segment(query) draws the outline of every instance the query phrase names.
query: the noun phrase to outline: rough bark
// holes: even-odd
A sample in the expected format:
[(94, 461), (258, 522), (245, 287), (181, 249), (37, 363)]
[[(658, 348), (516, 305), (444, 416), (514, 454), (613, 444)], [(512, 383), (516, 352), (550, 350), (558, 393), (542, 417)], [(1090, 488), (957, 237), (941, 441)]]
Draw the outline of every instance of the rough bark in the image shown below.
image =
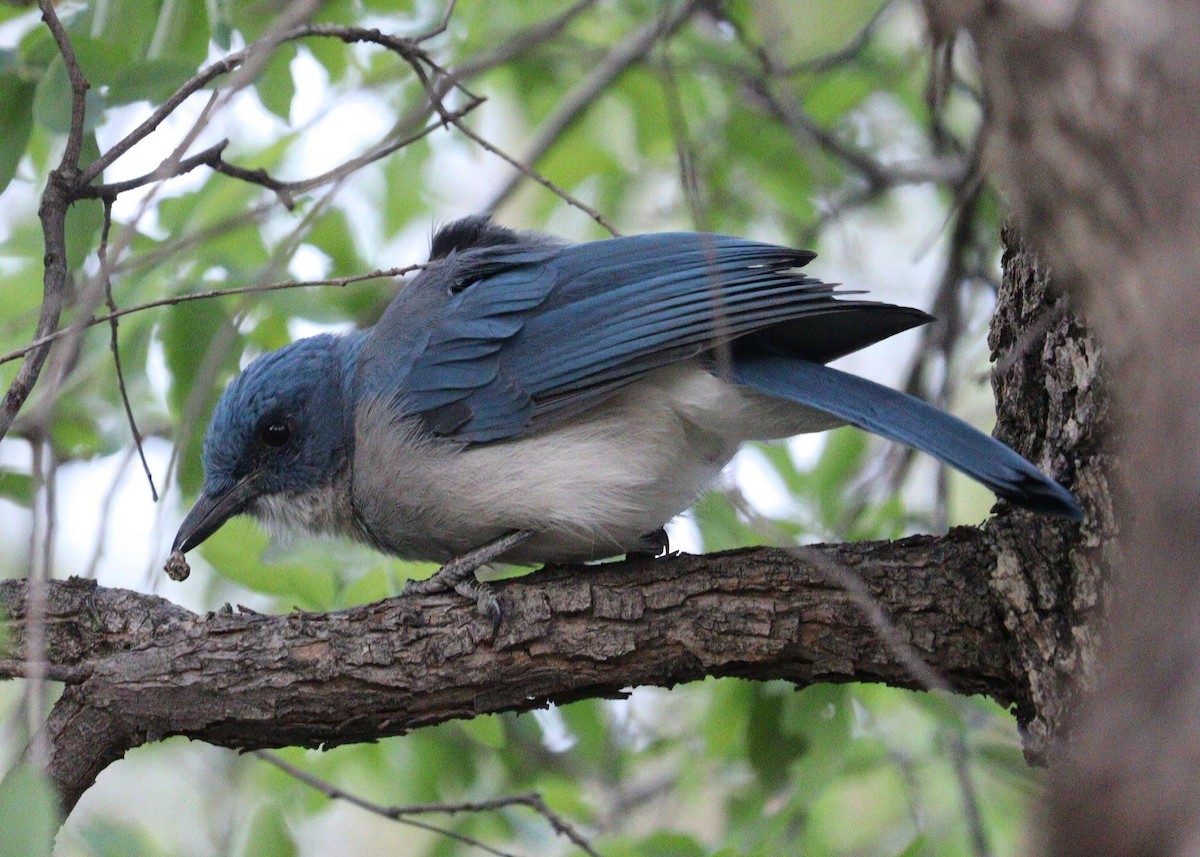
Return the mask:
[(1025, 0), (926, 0), (934, 30), (945, 34), (963, 26), (970, 32), (980, 58), (992, 123), (990, 158), (1028, 237), (1045, 252), (1059, 279), (1083, 308), (1108, 356), (1116, 426), (1114, 452), (1122, 464), (1122, 490), (1116, 494), (1122, 537), (1102, 670), (1079, 724), (1072, 752), (1059, 764), (1050, 790), (1049, 849), (1061, 855), (1167, 855), (1195, 853), (1200, 837), (1200, 804), (1194, 787), (1200, 766), (1200, 622), (1200, 587), (1195, 585), (1200, 559), (1200, 370), (1200, 301), (1195, 286), (1200, 257), (1200, 5), (1193, 0), (1098, 0), (1044, 4)]
[[(328, 614), (264, 615), (226, 610), (199, 616), (159, 598), (76, 580), (51, 584), (47, 608), (47, 651), (52, 673), (70, 682), (47, 724), (53, 755), (51, 771), (68, 810), (105, 766), (135, 745), (178, 734), (233, 748), (330, 745), (376, 739), (449, 719), (505, 710), (529, 710), (553, 701), (614, 696), (637, 684), (667, 686), (708, 676), (731, 675), (796, 682), (877, 681), (918, 688), (905, 652), (883, 640), (855, 597), (831, 578), (830, 569), (851, 570), (893, 620), (901, 641), (960, 693), (984, 693), (1003, 703), (1029, 704), (983, 570), (993, 561), (991, 541), (979, 529), (959, 528), (945, 536), (791, 549), (754, 549), (707, 556), (628, 561), (601, 567), (557, 568), (498, 584), (506, 618), (493, 641), (488, 621), (460, 596), (404, 597)], [(25, 582), (0, 583), (0, 606), (12, 617), (7, 629), (15, 665), (23, 655)]]
[(1067, 480), (1087, 511), (1085, 520), (1075, 528), (1005, 506), (985, 526), (997, 550), (990, 581), (1013, 641), (1015, 659), (1025, 678), (1030, 709), (1017, 712), (1025, 728), (1025, 751), (1030, 760), (1045, 762), (1055, 740), (1063, 740), (1076, 693), (1093, 682), (1115, 522), (1109, 482), (1110, 457), (1103, 453), (1103, 442), (1111, 420), (1097, 345), (1068, 305), (1066, 295), (1053, 289), (1050, 273), (1013, 227), (1003, 229), (1004, 272), (989, 340), (994, 362), (993, 383), (997, 405), (997, 436), (1048, 472)]

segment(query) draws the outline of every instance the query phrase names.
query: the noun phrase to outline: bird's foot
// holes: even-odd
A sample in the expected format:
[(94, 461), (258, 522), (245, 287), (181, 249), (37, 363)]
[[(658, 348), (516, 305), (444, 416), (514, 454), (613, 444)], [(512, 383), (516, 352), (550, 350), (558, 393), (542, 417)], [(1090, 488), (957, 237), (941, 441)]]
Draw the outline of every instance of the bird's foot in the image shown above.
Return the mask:
[(634, 547), (626, 553), (627, 558), (647, 557), (652, 558), (658, 558), (666, 555), (670, 551), (668, 535), (664, 527), (642, 536)]
[(403, 591), (404, 595), (419, 595), (439, 593), (452, 590), (475, 601), (479, 612), (491, 620), (494, 631), (498, 629), (502, 616), (499, 601), (491, 586), (476, 579), (475, 572), (481, 567), (497, 559), (533, 535), (532, 531), (521, 530), (512, 532), (452, 559), (446, 563), (431, 577), (425, 580), (406, 582)]

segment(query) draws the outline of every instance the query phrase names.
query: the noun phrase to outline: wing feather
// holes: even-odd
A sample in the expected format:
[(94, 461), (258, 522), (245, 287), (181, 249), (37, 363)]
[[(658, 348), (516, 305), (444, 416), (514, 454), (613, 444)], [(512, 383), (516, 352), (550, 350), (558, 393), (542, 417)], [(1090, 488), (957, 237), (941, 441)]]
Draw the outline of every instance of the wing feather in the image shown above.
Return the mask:
[[(839, 299), (832, 286), (797, 272), (814, 254), (726, 236), (691, 233), (663, 233), (572, 245), (512, 243), (455, 250), (433, 264), (393, 303), (364, 346), (357, 383), (361, 395), (390, 395), (405, 414), (419, 414), (432, 431), (470, 443), (492, 442), (518, 436), (583, 412), (653, 369), (706, 352), (749, 333), (778, 327), (783, 350), (794, 338), (797, 352), (820, 362), (823, 350), (860, 347), (929, 320), (923, 312), (865, 301)], [(804, 349), (803, 327), (785, 325), (804, 318), (829, 330), (821, 347)], [(866, 314), (876, 319), (858, 334), (850, 323)]]

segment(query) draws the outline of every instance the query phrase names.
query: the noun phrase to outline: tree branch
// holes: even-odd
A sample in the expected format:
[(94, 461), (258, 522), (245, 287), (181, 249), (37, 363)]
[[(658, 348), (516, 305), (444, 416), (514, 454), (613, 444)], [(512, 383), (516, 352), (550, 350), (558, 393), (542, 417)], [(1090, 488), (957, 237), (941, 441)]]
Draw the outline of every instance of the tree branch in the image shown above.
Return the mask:
[[(986, 582), (993, 554), (990, 540), (979, 530), (961, 527), (944, 536), (779, 550), (762, 548), (705, 556), (677, 556), (588, 567), (555, 567), (496, 584), (506, 618), (493, 641), (489, 621), (458, 595), (404, 597), (330, 613), (271, 616), (230, 609), (198, 616), (165, 600), (76, 579), (51, 583), (45, 611), (47, 673), (72, 681), (47, 724), (53, 777), (68, 811), (106, 765), (136, 745), (178, 734), (237, 749), (332, 745), (373, 740), (443, 721), (499, 711), (523, 711), (584, 697), (615, 697), (638, 685), (670, 686), (711, 675), (790, 680), (800, 685), (831, 681), (880, 681), (903, 687), (923, 686), (862, 611), (860, 599), (831, 580), (830, 566), (853, 571), (895, 626), (897, 635), (958, 693), (984, 693), (1006, 704), (1024, 702), (1024, 683), (1012, 667), (1009, 642)], [(17, 661), (25, 651), (27, 583), (0, 582), (0, 605), (11, 618), (4, 631)]]
[[(80, 68), (69, 39), (58, 18), (52, 3), (41, 0), (42, 17), (54, 38), (67, 69), (72, 95), (71, 124), (63, 154), (58, 167), (51, 171), (40, 201), (38, 213), (45, 241), (44, 256), (43, 299), (34, 338), (47, 336), (56, 330), (64, 306), (68, 271), (65, 222), (68, 207), (74, 200), (71, 190), (80, 167), (87, 92), (89, 85)], [(12, 381), (0, 405), (0, 439), (4, 438), (37, 381), (49, 352), (49, 345), (32, 350)]]

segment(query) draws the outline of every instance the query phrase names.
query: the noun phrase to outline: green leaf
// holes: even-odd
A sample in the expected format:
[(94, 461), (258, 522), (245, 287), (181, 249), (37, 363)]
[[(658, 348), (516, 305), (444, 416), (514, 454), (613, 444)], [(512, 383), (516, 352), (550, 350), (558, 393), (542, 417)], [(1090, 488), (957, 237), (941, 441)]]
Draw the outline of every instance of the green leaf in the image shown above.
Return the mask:
[(11, 73), (2, 73), (0, 77), (0, 193), (6, 188), (14, 176), (29, 139), (32, 123), (32, 101), (36, 88), (32, 83), (26, 81)]
[(299, 852), (297, 844), (290, 831), (279, 807), (273, 803), (267, 803), (260, 807), (255, 813), (250, 823), (245, 841), (239, 852), (244, 857), (295, 857)]
[(200, 550), (205, 559), (223, 576), (257, 592), (291, 597), (294, 603), (289, 605), (311, 610), (328, 609), (333, 602), (335, 591), (333, 575), (304, 563), (268, 562), (262, 558), (269, 544), (266, 534), (248, 518), (238, 517), (227, 522), (201, 546)]
[(413, 190), (414, 176), (418, 175), (431, 154), (429, 139), (424, 138), (409, 145), (385, 160), (383, 166), (386, 188), (383, 216), (383, 225), (386, 236), (393, 237), (416, 218), (428, 216), (424, 208), (426, 204), (421, 195)]
[(8, 772), (0, 783), (0, 846), (0, 857), (50, 857), (53, 847), (54, 837), (60, 823), (57, 798), (47, 776), (27, 765), (19, 765)]
[(164, 101), (197, 71), (195, 65), (189, 61), (175, 57), (168, 56), (155, 59), (142, 60), (122, 67), (115, 76), (107, 91), (107, 100), (110, 105), (124, 104), (145, 100), (156, 104)]
[(72, 93), (67, 69), (61, 57), (56, 56), (51, 62), (37, 85), (32, 107), (33, 118), (40, 126), (57, 133), (66, 133), (71, 129)]
[[(157, 19), (153, 30), (154, 36), (147, 49), (147, 58), (154, 59), (173, 57), (190, 62), (197, 68), (206, 56), (211, 34), (205, 0), (174, 0), (169, 3), (164, 3), (156, 9)], [(140, 30), (148, 29), (143, 25)]]
[[(193, 495), (199, 492), (202, 481), (200, 460), (204, 421), (213, 408), (224, 385), (235, 373), (240, 349), (228, 343), (237, 343), (236, 334), (231, 334), (229, 318), (217, 300), (198, 300), (177, 305), (168, 311), (162, 330), (162, 339), (167, 366), (171, 374), (168, 402), (176, 419), (188, 418), (195, 428), (188, 433), (187, 444), (181, 451), (179, 478), (185, 493)], [(197, 404), (193, 412), (187, 412), (187, 403), (201, 377), (201, 370), (210, 359), (216, 361), (216, 371), (206, 388), (195, 392)], [(210, 358), (210, 349), (220, 347), (222, 352)]]
[(96, 39), (88, 36), (74, 35), (72, 39), (72, 45), (81, 69), (92, 88), (108, 86), (122, 70), (135, 59), (128, 40), (112, 39)]
[(646, 855), (654, 855), (654, 857), (705, 857), (706, 849), (692, 837), (677, 832), (661, 831), (646, 837), (640, 842), (640, 853)]
[(307, 236), (307, 241), (328, 255), (332, 261), (331, 277), (348, 276), (361, 272), (366, 269), (356, 250), (353, 238), (354, 233), (344, 212), (338, 209), (331, 209), (328, 213), (320, 217), (313, 225)]
[(100, 232), (103, 221), (103, 204), (97, 199), (82, 199), (72, 204), (67, 212), (65, 224), (67, 259), (68, 268), (75, 271), (82, 267), (87, 257), (98, 250)]
[(234, 27), (233, 20), (232, 0), (207, 0), (207, 10), (213, 42), (223, 51), (228, 51), (231, 47)]
[(290, 66), (297, 53), (295, 44), (282, 44), (272, 54), (256, 82), (256, 91), (263, 105), (270, 111), (285, 121), (289, 121), (291, 104), (295, 93), (295, 86)]
[(878, 88), (873, 75), (866, 73), (859, 67), (849, 67), (823, 74), (817, 79), (804, 97), (804, 105), (814, 121), (819, 125), (831, 128), (852, 108), (857, 106)]
[(59, 399), (55, 418), (51, 426), (50, 436), (57, 454), (64, 459), (90, 458), (105, 451), (105, 440), (101, 433), (98, 419), (103, 407), (97, 400), (98, 396), (89, 394), (77, 396), (65, 396)]
[[(808, 749), (809, 741), (803, 736), (784, 728), (784, 717), (787, 698), (769, 687), (755, 687), (748, 717), (746, 721), (747, 739), (747, 758), (764, 785), (773, 791), (788, 782), (789, 765)], [(794, 692), (789, 688), (785, 691), (790, 695)]]
[(496, 715), (481, 715), (470, 719), (457, 722), (462, 731), (474, 741), (484, 747), (495, 750), (503, 748), (508, 743), (503, 721)]
[(0, 469), (0, 496), (26, 507), (32, 506), (33, 497), (33, 481), (31, 475)]

